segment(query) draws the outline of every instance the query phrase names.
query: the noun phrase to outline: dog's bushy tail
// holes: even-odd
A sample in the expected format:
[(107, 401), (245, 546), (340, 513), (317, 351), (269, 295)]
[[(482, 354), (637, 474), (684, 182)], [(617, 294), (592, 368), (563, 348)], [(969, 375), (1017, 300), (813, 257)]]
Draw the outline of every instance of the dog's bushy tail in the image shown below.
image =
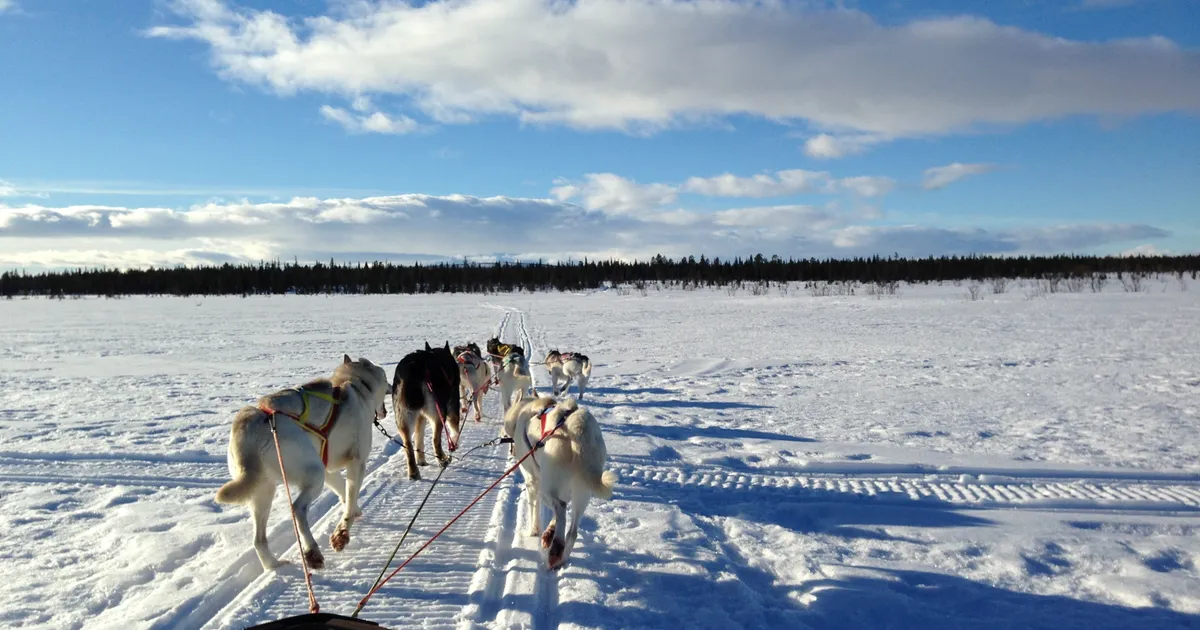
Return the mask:
[(589, 358), (584, 357), (581, 371), (584, 378), (590, 378), (592, 368), (592, 364)]
[(572, 436), (572, 450), (585, 482), (597, 498), (610, 499), (613, 494), (613, 489), (618, 480), (618, 475), (612, 471), (603, 469), (607, 459), (607, 451), (599, 424), (586, 408), (581, 409), (575, 399), (570, 398), (560, 403), (553, 413), (568, 414), (568, 419), (565, 427)]
[(252, 422), (261, 418), (263, 412), (253, 408), (247, 408), (239, 412), (232, 425), (229, 447), (230, 458), (236, 471), (234, 479), (221, 486), (216, 493), (215, 499), (218, 503), (229, 504), (239, 504), (248, 502), (254, 494), (254, 490), (263, 473), (262, 465), (249, 429)]

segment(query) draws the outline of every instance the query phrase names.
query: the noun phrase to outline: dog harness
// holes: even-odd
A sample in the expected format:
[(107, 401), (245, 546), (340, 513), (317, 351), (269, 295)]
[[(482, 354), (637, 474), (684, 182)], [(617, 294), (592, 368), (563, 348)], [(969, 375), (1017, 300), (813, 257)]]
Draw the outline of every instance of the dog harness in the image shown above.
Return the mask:
[[(524, 440), (531, 453), (544, 445), (544, 440), (552, 434), (566, 422), (568, 416), (563, 416), (548, 432), (546, 429), (547, 414), (557, 406), (554, 404), (550, 404), (539, 414), (541, 435), (536, 444), (530, 442), (528, 434), (528, 426), (523, 433)], [(531, 454), (530, 457), (536, 467), (540, 470), (540, 465), (537, 463), (535, 454)]]
[[(323, 465), (328, 466), (328, 436), (339, 415), (341, 400), (341, 387), (334, 386), (332, 395), (306, 389), (302, 387), (290, 389), (301, 394), (302, 404), (302, 411), (299, 416), (280, 410), (273, 409), (261, 404), (258, 409), (269, 415), (280, 414), (290, 417), (302, 428), (319, 439), (321, 445), (320, 452)], [(311, 395), (331, 403), (331, 408), (324, 422), (319, 426), (315, 426), (309, 423), (309, 413), (310, 409), (309, 400)]]

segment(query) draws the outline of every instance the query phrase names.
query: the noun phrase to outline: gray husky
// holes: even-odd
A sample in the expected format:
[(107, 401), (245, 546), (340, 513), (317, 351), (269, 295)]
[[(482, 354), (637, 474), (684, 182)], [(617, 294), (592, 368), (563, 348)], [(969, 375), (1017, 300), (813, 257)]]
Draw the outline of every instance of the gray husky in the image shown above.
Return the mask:
[[(302, 540), (301, 548), (308, 565), (315, 569), (323, 568), (324, 558), (310, 530), (309, 507), (318, 496), (323, 483), (335, 492), (344, 505), (343, 518), (330, 538), (330, 545), (341, 552), (350, 540), (350, 526), (362, 513), (357, 501), (372, 443), (371, 422), (386, 417), (385, 402), (390, 391), (385, 370), (364, 358), (353, 361), (346, 354), (330, 378), (315, 379), (297, 388), (283, 389), (259, 398), (255, 406), (244, 406), (233, 419), (227, 459), (232, 479), (216, 492), (216, 502), (230, 504), (249, 503), (254, 527), (254, 548), (265, 571), (284, 565), (270, 552), (265, 531), (275, 491), (282, 479), (278, 458), (281, 454), (289, 486), (300, 490), (293, 504)], [(279, 456), (271, 430), (273, 414), (279, 442)], [(345, 479), (337, 472), (346, 469)]]
[[(576, 380), (578, 392), (578, 398), (582, 400), (591, 373), (592, 365), (589, 358), (584, 354), (576, 352), (560, 352), (555, 349), (548, 352), (543, 364), (551, 375), (551, 392), (557, 396), (565, 394), (569, 388), (572, 379)], [(560, 377), (564, 381), (561, 391), (557, 386)]]

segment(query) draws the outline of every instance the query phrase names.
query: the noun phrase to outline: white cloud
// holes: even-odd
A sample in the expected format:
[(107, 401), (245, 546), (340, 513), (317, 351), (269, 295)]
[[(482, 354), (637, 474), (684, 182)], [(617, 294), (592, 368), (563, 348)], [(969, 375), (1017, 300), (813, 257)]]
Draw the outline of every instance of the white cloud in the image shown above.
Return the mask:
[(994, 164), (981, 163), (973, 164), (966, 164), (956, 162), (948, 165), (929, 168), (924, 171), (922, 185), (927, 190), (936, 190), (967, 177), (982, 174), (996, 170), (998, 166)]
[(550, 193), (560, 201), (578, 199), (586, 209), (614, 213), (647, 212), (678, 202), (678, 193), (690, 193), (710, 197), (753, 199), (790, 196), (802, 194), (835, 194), (846, 192), (863, 198), (882, 197), (896, 188), (897, 183), (893, 178), (878, 176), (859, 176), (836, 179), (827, 172), (790, 169), (747, 176), (741, 176), (730, 173), (707, 177), (690, 177), (681, 184), (660, 183), (642, 184), (612, 173), (592, 173), (585, 175), (583, 183), (560, 179)]
[(1146, 243), (1123, 251), (1118, 255), (1126, 257), (1147, 256), (1164, 256), (1175, 255), (1172, 251), (1161, 248), (1151, 243)]
[(887, 141), (887, 137), (881, 135), (865, 134), (844, 134), (835, 136), (826, 133), (822, 133), (807, 139), (804, 145), (804, 153), (810, 157), (818, 159), (834, 159), (862, 153), (872, 146)]
[(45, 191), (39, 190), (30, 190), (25, 188), (19, 187), (11, 182), (4, 180), (0, 180), (0, 198), (7, 197), (26, 197), (45, 198), (49, 196)]
[(993, 231), (980, 228), (945, 228), (912, 225), (898, 226), (880, 226), (854, 225), (837, 230), (833, 237), (834, 244), (841, 248), (879, 252), (895, 252), (907, 256), (922, 256), (931, 254), (1010, 253), (1060, 253), (1079, 252), (1091, 248), (1124, 241), (1167, 237), (1170, 233), (1157, 227), (1140, 224), (1074, 224), (1048, 227), (1033, 227)]
[(575, 184), (565, 181), (559, 181), (557, 186), (551, 189), (551, 193), (561, 202), (580, 197), (586, 209), (614, 213), (626, 213), (656, 208), (677, 201), (677, 192), (675, 187), (667, 184), (655, 183), (644, 185), (611, 173), (592, 173), (585, 176), (585, 183)]
[(390, 116), (378, 110), (367, 98), (359, 96), (355, 99), (352, 105), (352, 111), (327, 105), (321, 107), (320, 112), (326, 119), (336, 122), (351, 133), (373, 133), (401, 135), (421, 130), (423, 126), (408, 116), (401, 115), (396, 117)]
[(17, 7), (16, 0), (0, 0), (0, 14), (4, 13), (11, 10), (15, 10)]
[(588, 257), (647, 258), (657, 253), (675, 257), (702, 254), (722, 257), (760, 253), (804, 257), (848, 256), (898, 252), (905, 255), (1076, 251), (1126, 241), (1143, 242), (1168, 235), (1164, 230), (1146, 225), (1086, 224), (998, 231), (874, 225), (877, 216), (857, 210), (843, 211), (836, 202), (814, 205), (793, 204), (756, 206), (709, 212), (686, 209), (642, 209), (614, 196), (599, 212), (560, 200), (406, 194), (363, 198), (330, 198), (298, 197), (282, 203), (204, 203), (185, 210), (154, 207), (0, 205), (0, 268), (109, 265), (134, 266), (258, 261), (262, 259), (363, 261), (384, 260), (404, 261), (467, 258), (482, 260), (543, 258), (549, 260)]
[(877, 176), (856, 176), (839, 179), (836, 183), (837, 188), (849, 191), (860, 197), (873, 198), (885, 196), (896, 188), (897, 181), (889, 177)]
[(776, 171), (774, 176), (767, 174), (758, 174), (747, 177), (727, 173), (712, 177), (691, 177), (680, 187), (680, 191), (718, 197), (759, 198), (786, 196), (796, 194), (817, 192), (827, 189), (830, 183), (830, 175), (826, 172), (817, 172), (798, 169)]
[[(580, 0), (568, 3), (534, 0), (353, 3), (340, 7), (336, 14), (290, 19), (264, 9), (232, 8), (216, 0), (181, 0), (176, 6), (184, 24), (151, 28), (149, 36), (206, 41), (219, 76), (286, 94), (308, 91), (351, 99), (370, 94), (400, 95), (425, 116), (447, 124), (471, 122), (489, 115), (511, 116), (533, 123), (643, 131), (746, 114), (782, 122), (806, 121), (819, 134), (806, 142), (806, 153), (818, 157), (845, 156), (887, 139), (952, 133), (988, 125), (1007, 125), (1077, 115), (1122, 116), (1200, 110), (1200, 54), (1161, 37), (1092, 42), (1053, 37), (971, 16), (939, 17), (887, 25), (858, 10), (814, 8), (806, 3), (729, 0)], [(332, 107), (339, 118), (350, 111)]]

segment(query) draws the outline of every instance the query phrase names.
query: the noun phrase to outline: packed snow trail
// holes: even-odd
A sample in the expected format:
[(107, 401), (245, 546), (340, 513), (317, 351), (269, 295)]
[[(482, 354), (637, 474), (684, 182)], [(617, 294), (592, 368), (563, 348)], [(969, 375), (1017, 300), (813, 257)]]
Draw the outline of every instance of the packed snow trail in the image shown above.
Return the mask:
[[(436, 462), (432, 456), (421, 481), (408, 480), (403, 464), (403, 454), (394, 442), (388, 442), (382, 461), (373, 461), (359, 497), (364, 516), (353, 525), (351, 543), (341, 554), (329, 548), (327, 542), (342, 513), (338, 502), (313, 521), (313, 531), (325, 554), (326, 567), (313, 575), (314, 588), (322, 611), (350, 614), (370, 588), (436, 475)], [(390, 627), (453, 627), (467, 605), (469, 591), (482, 560), (480, 550), (490, 541), (499, 541), (495, 530), (510, 528), (507, 518), (494, 523), (498, 497), (510, 498), (514, 482), (511, 476), (474, 506), (425, 551), (373, 595), (359, 616)], [(465, 459), (454, 461), (437, 485), (388, 571), (398, 566), (503, 473), (508, 463), (508, 449), (502, 446), (480, 448)], [(239, 628), (306, 612), (307, 600), (298, 563), (262, 574), (231, 598), (204, 628)], [(472, 445), (494, 439), (500, 432), (499, 401), (490, 395), (486, 401), (484, 422), (464, 421), (462, 435), (466, 441), (462, 454)], [(507, 308), (494, 333), (502, 337), (514, 311), (519, 314), (522, 341), (528, 342), (523, 313)], [(296, 560), (298, 551), (293, 543), (280, 558)]]
[[(476, 560), (489, 528), (496, 495), (491, 492), (368, 601), (359, 617), (390, 627), (452, 627), (467, 599), (467, 592), (476, 567)], [(426, 467), (429, 477), (416, 482), (408, 480), (398, 457), (374, 474), (362, 497), (364, 516), (352, 529), (352, 542), (343, 553), (334, 552), (323, 545), (327, 568), (314, 572), (314, 586), (322, 611), (349, 615), (370, 588), (436, 474)], [(464, 461), (453, 463), (441, 479), (392, 565), (393, 570), (503, 472), (508, 451), (498, 446), (492, 454), (483, 448)], [(307, 600), (299, 567), (293, 564), (272, 573), (265, 573), (237, 596), (206, 628), (239, 628), (306, 612)], [(341, 516), (334, 510), (314, 526), (314, 534), (323, 544)], [(467, 436), (490, 440), (494, 432), (484, 433), (477, 424), (468, 428)]]

